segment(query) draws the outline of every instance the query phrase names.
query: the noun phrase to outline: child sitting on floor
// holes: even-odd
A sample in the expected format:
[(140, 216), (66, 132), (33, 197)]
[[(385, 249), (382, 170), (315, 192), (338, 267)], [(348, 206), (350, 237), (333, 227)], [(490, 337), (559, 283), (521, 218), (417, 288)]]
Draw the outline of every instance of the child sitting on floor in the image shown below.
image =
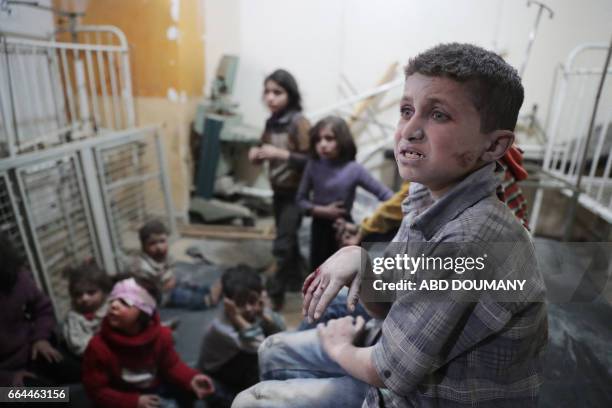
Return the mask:
[(90, 397), (98, 407), (147, 407), (172, 406), (167, 399), (171, 398), (189, 404), (194, 395), (200, 399), (213, 393), (214, 389), (210, 378), (187, 366), (180, 358), (174, 349), (171, 331), (167, 328), (160, 325), (159, 315), (156, 310), (158, 293), (155, 284), (142, 278), (131, 278), (119, 282), (115, 285), (109, 297), (109, 310), (103, 321), (100, 332), (93, 337), (85, 351), (83, 363), (83, 383)]
[(168, 241), (169, 231), (162, 222), (155, 220), (146, 223), (139, 231), (142, 253), (131, 260), (128, 269), (129, 274), (153, 279), (162, 291), (161, 305), (194, 309), (204, 309), (216, 305), (220, 296), (221, 287), (218, 281), (211, 285), (199, 284), (192, 282), (178, 281), (175, 275), (173, 261), (168, 252)]
[(224, 297), (223, 303), (224, 307), (222, 312), (217, 316), (206, 330), (202, 344), (198, 367), (229, 388), (234, 392), (238, 392), (256, 383), (259, 379), (257, 356), (257, 349), (266, 337), (270, 335), (285, 329), (285, 325), (280, 315), (272, 311), (266, 303), (266, 297), (260, 277), (254, 270), (246, 266), (237, 266), (226, 271), (222, 278), (222, 285)]
[(56, 322), (51, 301), (37, 286), (24, 261), (8, 236), (0, 231), (0, 332), (0, 386), (52, 386), (77, 382), (80, 372), (78, 363), (68, 358), (59, 350), (53, 334)]
[(91, 338), (96, 334), (107, 311), (106, 298), (112, 287), (111, 278), (94, 263), (85, 263), (79, 267), (67, 269), (72, 308), (68, 313), (62, 328), (64, 340), (69, 351), (76, 356), (82, 356)]

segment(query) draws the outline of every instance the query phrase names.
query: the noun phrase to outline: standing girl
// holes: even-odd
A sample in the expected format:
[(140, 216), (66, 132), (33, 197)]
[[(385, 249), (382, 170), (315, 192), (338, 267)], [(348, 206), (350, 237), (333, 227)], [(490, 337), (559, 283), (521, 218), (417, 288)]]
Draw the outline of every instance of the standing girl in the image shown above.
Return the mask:
[(268, 286), (268, 291), (276, 310), (281, 309), (284, 299), (284, 293), (287, 287), (298, 290), (301, 288), (304, 263), (299, 251), (297, 232), (301, 223), (301, 212), (296, 203), (296, 194), (305, 164), (308, 158), (307, 154), (309, 145), (308, 136), (310, 125), (306, 118), (302, 115), (301, 96), (295, 79), (289, 72), (279, 69), (270, 74), (264, 81), (263, 99), (271, 114), (266, 122), (260, 145), (249, 150), (249, 159), (254, 163), (259, 164), (267, 160), (269, 164), (269, 177), (273, 193), (273, 206), (276, 230), (276, 236), (273, 246), (273, 252), (277, 267), (275, 275)]
[(372, 177), (365, 168), (355, 161), (356, 147), (350, 131), (345, 121), (339, 117), (328, 116), (317, 123), (310, 132), (310, 151), (311, 157), (307, 163), (297, 196), (298, 204), (305, 213), (312, 215), (313, 219), (311, 230), (310, 262), (312, 270), (320, 265), (339, 248), (335, 238), (334, 221), (339, 218), (350, 220), (350, 213), (354, 201), (356, 188), (360, 186), (377, 197), (382, 202), (392, 197), (392, 191)]

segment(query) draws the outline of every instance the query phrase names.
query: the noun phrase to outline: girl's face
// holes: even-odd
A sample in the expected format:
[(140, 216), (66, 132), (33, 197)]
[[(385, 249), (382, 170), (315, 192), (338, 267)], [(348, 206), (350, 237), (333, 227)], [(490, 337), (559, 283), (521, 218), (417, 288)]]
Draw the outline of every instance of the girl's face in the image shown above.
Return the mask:
[(289, 100), (287, 91), (283, 88), (276, 82), (272, 80), (267, 80), (264, 85), (264, 91), (263, 98), (266, 105), (271, 113), (276, 113), (282, 111), (287, 105)]
[(339, 154), (338, 147), (337, 139), (330, 125), (325, 125), (320, 131), (318, 140), (315, 146), (317, 154), (322, 158), (329, 159), (333, 159), (337, 158)]
[(138, 321), (141, 311), (134, 306), (130, 306), (123, 299), (115, 299), (110, 303), (110, 307), (107, 314), (107, 319), (110, 326), (116, 330), (129, 334), (137, 334), (140, 330), (140, 325)]
[(77, 311), (83, 314), (95, 312), (103, 303), (105, 299), (105, 294), (101, 289), (90, 283), (77, 284), (72, 294), (73, 305)]

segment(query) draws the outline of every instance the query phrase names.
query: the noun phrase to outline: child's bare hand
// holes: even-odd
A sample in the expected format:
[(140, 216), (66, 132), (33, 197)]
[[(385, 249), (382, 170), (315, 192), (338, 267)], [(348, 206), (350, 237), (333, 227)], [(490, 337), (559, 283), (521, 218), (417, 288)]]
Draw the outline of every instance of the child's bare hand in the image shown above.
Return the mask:
[(57, 350), (46, 340), (38, 340), (33, 344), (31, 356), (32, 360), (36, 360), (39, 355), (43, 357), (46, 360), (51, 363), (56, 363), (62, 361), (63, 357), (61, 353)]
[(165, 282), (164, 281), (163, 287), (163, 291), (165, 292), (169, 292), (175, 288), (177, 281), (175, 276), (172, 276), (172, 277)]
[(303, 288), (304, 297), (302, 313), (306, 316), (310, 322), (317, 319), (322, 315), (326, 308), (344, 286), (349, 286), (349, 291), (347, 299), (347, 306), (351, 312), (353, 311), (358, 301), (362, 274), (362, 270), (365, 266), (362, 261), (365, 261), (367, 256), (362, 248), (355, 246), (351, 246), (342, 248), (329, 258), (314, 272), (306, 278)]
[(191, 387), (199, 400), (215, 392), (214, 386), (211, 379), (207, 376), (203, 374), (197, 374), (192, 378), (191, 383)]
[(263, 290), (260, 298), (262, 305), (262, 307), (264, 310), (269, 309), (267, 310), (272, 309), (272, 302), (267, 291), (265, 290)]
[(155, 408), (160, 406), (161, 404), (161, 400), (158, 395), (148, 394), (143, 394), (139, 396), (137, 408)]
[(259, 157), (260, 148), (258, 147), (253, 147), (249, 149), (248, 156), (249, 161), (256, 164), (261, 164), (261, 160)]
[(258, 157), (261, 160), (269, 160), (273, 159), (288, 160), (290, 154), (288, 150), (280, 148), (270, 144), (265, 144), (259, 148)]
[(24, 380), (27, 378), (36, 378), (36, 375), (26, 370), (18, 370), (13, 376), (11, 385), (16, 386), (24, 386)]
[(346, 215), (346, 210), (342, 201), (337, 201), (327, 205), (321, 206), (315, 206), (313, 210), (313, 214), (315, 217), (333, 220), (340, 218)]
[(239, 312), (239, 310), (235, 302), (227, 297), (224, 297), (223, 303), (224, 307), (224, 311), (227, 317), (230, 321), (232, 321), (238, 316)]
[(317, 327), (318, 334), (324, 349), (334, 361), (342, 348), (348, 345), (353, 345), (355, 339), (363, 332), (365, 321), (360, 315), (356, 319), (350, 315), (339, 319), (334, 319), (327, 322), (327, 325), (320, 323)]

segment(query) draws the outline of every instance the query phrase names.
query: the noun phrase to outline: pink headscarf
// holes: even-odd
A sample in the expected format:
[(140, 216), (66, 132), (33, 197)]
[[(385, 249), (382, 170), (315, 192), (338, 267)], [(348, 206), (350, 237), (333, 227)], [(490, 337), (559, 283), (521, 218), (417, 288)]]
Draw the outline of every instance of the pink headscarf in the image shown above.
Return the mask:
[(156, 301), (147, 291), (136, 282), (134, 278), (130, 278), (116, 283), (109, 297), (109, 301), (117, 299), (121, 299), (129, 305), (137, 308), (150, 316), (152, 316), (156, 308)]

